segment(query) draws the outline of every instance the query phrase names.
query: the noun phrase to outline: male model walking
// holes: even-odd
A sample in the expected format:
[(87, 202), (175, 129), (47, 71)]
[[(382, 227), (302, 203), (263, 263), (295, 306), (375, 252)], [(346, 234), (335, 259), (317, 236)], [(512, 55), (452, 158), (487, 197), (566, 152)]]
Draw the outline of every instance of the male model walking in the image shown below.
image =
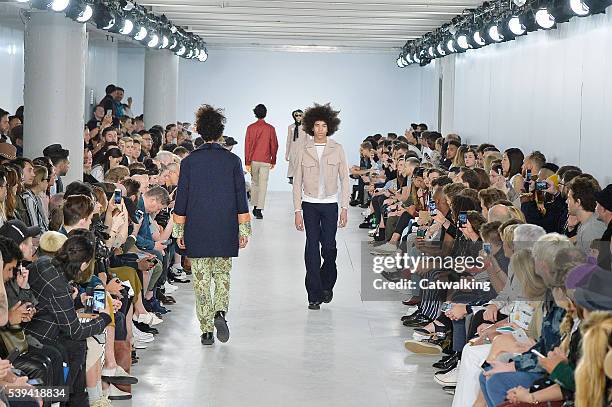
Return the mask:
[[(246, 247), (251, 231), (250, 218), (241, 159), (222, 146), (222, 136), (226, 119), (221, 111), (205, 104), (196, 113), (197, 131), (205, 141), (199, 148), (182, 160), (174, 210), (174, 226), (173, 233), (179, 247), (184, 250), (191, 261), (196, 299), (196, 311), (202, 332), (201, 341), (203, 345), (212, 345), (214, 341), (213, 332), (216, 327), (217, 339), (222, 342), (229, 341), (229, 329), (225, 318), (229, 303), (230, 273), (232, 262), (231, 258), (238, 256), (239, 248)], [(214, 296), (211, 296), (211, 283), (214, 279)]]
[(253, 204), (253, 215), (258, 219), (263, 219), (262, 209), (264, 209), (269, 175), (269, 171), (273, 169), (276, 163), (276, 157), (278, 149), (278, 141), (276, 135), (275, 128), (264, 120), (267, 114), (267, 108), (262, 104), (258, 104), (253, 111), (258, 120), (247, 128), (245, 147), (245, 163), (247, 171), (251, 173), (251, 200)]
[[(336, 259), (337, 255), (336, 238), (337, 226), (344, 227), (347, 223), (347, 210), (350, 197), (348, 167), (342, 145), (328, 138), (336, 132), (340, 123), (337, 112), (328, 105), (316, 105), (306, 111), (303, 120), (303, 129), (314, 138), (307, 140), (299, 150), (296, 159), (296, 169), (294, 174), (293, 193), (295, 212), (295, 226), (300, 231), (306, 230), (305, 260), (306, 272), (306, 288), (308, 293), (309, 309), (318, 310), (322, 302), (329, 303), (333, 297), (333, 290), (337, 277)], [(338, 221), (338, 202), (341, 206), (339, 225)], [(338, 181), (342, 187), (338, 196)], [(321, 256), (324, 262), (321, 266)]]
[(298, 109), (292, 112), (292, 116), (295, 122), (289, 126), (286, 144), (285, 160), (288, 161), (288, 169), (287, 176), (289, 180), (289, 184), (293, 184), (293, 175), (295, 171), (295, 157), (300, 146), (305, 142), (308, 137), (302, 127), (303, 111)]

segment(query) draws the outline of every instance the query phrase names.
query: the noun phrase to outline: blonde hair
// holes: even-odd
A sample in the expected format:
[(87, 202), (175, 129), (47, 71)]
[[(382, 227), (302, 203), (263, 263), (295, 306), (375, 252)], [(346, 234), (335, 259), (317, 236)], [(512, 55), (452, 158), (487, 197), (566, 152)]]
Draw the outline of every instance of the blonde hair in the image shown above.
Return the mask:
[(494, 151), (496, 152), (490, 152), (484, 159), (483, 166), (488, 175), (489, 173), (494, 162), (494, 161), (503, 159), (502, 158), (502, 153), (500, 152)]
[(468, 147), (464, 145), (461, 145), (458, 149), (454, 158), (452, 166), (455, 167), (465, 167), (465, 160), (464, 156), (466, 152), (468, 149)]
[(130, 176), (130, 172), (128, 168), (121, 165), (114, 168), (108, 170), (105, 175), (104, 180), (106, 182), (115, 183), (119, 183)]
[[(535, 273), (535, 263), (530, 250), (526, 249), (522, 249), (515, 252), (510, 259), (510, 267), (514, 272), (522, 286), (522, 289), (525, 299), (534, 300), (538, 300), (543, 298), (547, 288), (543, 280)], [(514, 230), (519, 225), (512, 225)]]
[(520, 209), (515, 206), (509, 206), (508, 209), (509, 215), (510, 213), (511, 218), (516, 219), (522, 222), (522, 223), (526, 223), (526, 221), (525, 217), (523, 213)]
[(534, 259), (547, 265), (550, 270), (554, 270), (554, 260), (560, 249), (573, 247), (572, 243), (566, 236), (556, 233), (549, 233), (539, 238), (535, 243), (532, 250)]
[(611, 341), (612, 335), (612, 312), (595, 311), (584, 322), (582, 326), (583, 337), (582, 338), (582, 356), (577, 366), (575, 373), (576, 390), (575, 397), (575, 406), (580, 407), (601, 406), (610, 401), (612, 395), (606, 394), (606, 376), (604, 372), (604, 360), (612, 345)]

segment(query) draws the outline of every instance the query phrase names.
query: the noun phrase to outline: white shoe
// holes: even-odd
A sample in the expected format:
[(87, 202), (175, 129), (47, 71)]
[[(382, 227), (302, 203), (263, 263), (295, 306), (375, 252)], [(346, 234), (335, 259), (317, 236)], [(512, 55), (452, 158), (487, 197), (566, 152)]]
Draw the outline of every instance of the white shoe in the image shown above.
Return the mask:
[(164, 284), (164, 289), (166, 294), (171, 294), (177, 290), (178, 290), (178, 286), (176, 286), (166, 281)]
[(438, 374), (434, 375), (434, 378), (435, 382), (442, 386), (456, 386), (457, 382), (457, 377), (459, 369), (459, 365), (458, 365), (454, 369), (444, 374)]
[(137, 341), (143, 343), (149, 343), (154, 341), (154, 338), (153, 334), (143, 332), (139, 330), (134, 325), (133, 327), (133, 336), (136, 342)]
[(133, 344), (134, 348), (138, 350), (143, 350), (148, 348), (148, 346), (144, 343), (137, 340), (135, 340)]
[(163, 322), (163, 320), (158, 317), (154, 314), (150, 312), (142, 314), (135, 315), (133, 317), (133, 321), (143, 323), (150, 326), (154, 326), (159, 324)]
[(112, 384), (113, 383), (131, 385), (138, 384), (138, 379), (125, 371), (120, 365), (116, 367), (111, 369), (105, 368), (102, 369), (102, 379)]

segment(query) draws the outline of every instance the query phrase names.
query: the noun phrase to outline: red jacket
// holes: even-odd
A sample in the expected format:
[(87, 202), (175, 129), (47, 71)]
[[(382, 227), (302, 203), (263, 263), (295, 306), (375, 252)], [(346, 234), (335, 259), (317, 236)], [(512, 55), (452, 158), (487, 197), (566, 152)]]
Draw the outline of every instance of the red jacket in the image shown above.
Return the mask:
[(259, 119), (258, 121), (248, 126), (246, 135), (245, 148), (245, 165), (251, 165), (252, 161), (268, 163), (275, 165), (278, 148), (278, 141), (276, 135), (275, 128), (271, 125), (267, 123), (263, 119)]

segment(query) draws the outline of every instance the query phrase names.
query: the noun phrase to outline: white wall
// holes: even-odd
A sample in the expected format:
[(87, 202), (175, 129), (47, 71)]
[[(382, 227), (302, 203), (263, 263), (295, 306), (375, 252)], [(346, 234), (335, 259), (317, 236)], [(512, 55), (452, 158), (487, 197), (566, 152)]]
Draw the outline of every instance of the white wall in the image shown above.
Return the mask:
[(227, 117), (226, 135), (234, 137), (239, 143), (235, 148), (236, 153), (243, 156), (245, 131), (247, 126), (255, 120), (251, 109), (260, 102), (268, 107), (268, 122), (275, 126), (280, 143), (278, 166), (271, 175), (270, 190), (288, 190), (286, 172), (287, 168), (284, 157), (287, 126), (292, 123), (291, 112), (297, 108), (305, 108), (316, 102), (322, 103), (331, 102), (334, 107), (341, 110), (340, 117), (342, 121), (339, 132), (334, 136), (344, 146), (350, 161), (355, 164), (358, 159), (358, 145), (363, 138), (376, 133), (396, 132), (401, 134), (410, 123), (416, 121), (429, 121), (433, 109), (426, 108), (421, 95), (422, 81), (427, 82), (431, 69), (412, 68), (401, 70), (394, 65), (395, 54), (345, 54), (236, 51), (211, 52), (210, 59), (205, 63), (181, 60), (179, 75), (179, 120), (193, 122), (195, 111), (199, 105), (206, 103), (225, 108)]
[(489, 46), (457, 55), (455, 73), (454, 116), (454, 131), (473, 143), (489, 141), (503, 147), (519, 147), (525, 152), (538, 149), (545, 153), (548, 159), (559, 164), (573, 164), (594, 175), (605, 185), (612, 182), (612, 167), (610, 156), (612, 143), (612, 16), (609, 9), (607, 14), (573, 20), (560, 26), (557, 30), (533, 32), (514, 41)]
[(17, 108), (23, 104), (24, 70), (24, 36), (23, 29), (14, 28), (0, 24), (0, 78), (2, 78), (2, 87), (0, 90), (0, 108), (3, 108), (14, 114)]
[(86, 105), (85, 114), (88, 120), (93, 112), (93, 108), (105, 95), (105, 89), (107, 85), (112, 84), (118, 85), (117, 81), (118, 59), (118, 45), (115, 39), (108, 35), (106, 38), (90, 38), (88, 42), (88, 59), (86, 75), (86, 92), (85, 99)]
[[(124, 102), (127, 103), (127, 97), (131, 96), (133, 99), (133, 106), (132, 110), (135, 116), (143, 113), (144, 87), (144, 63), (145, 49), (142, 47), (120, 47), (118, 51), (118, 61), (117, 84), (125, 89), (125, 93)], [(150, 127), (154, 124), (145, 123)], [(168, 51), (159, 51), (163, 53)]]

